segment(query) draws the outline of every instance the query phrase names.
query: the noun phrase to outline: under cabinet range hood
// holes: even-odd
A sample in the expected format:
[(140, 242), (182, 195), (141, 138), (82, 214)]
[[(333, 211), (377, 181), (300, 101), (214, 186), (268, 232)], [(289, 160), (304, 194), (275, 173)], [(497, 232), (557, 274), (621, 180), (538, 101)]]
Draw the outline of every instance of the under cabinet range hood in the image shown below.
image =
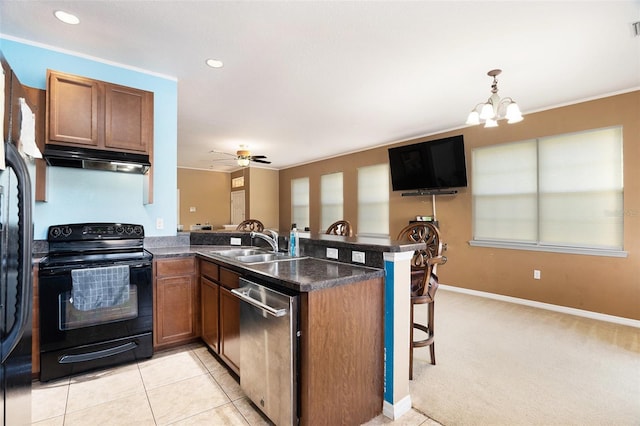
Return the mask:
[(151, 165), (148, 155), (122, 152), (99, 150), (94, 149), (51, 144), (46, 144), (43, 156), (48, 165), (55, 166), (79, 168), (100, 170), (139, 174), (146, 174)]

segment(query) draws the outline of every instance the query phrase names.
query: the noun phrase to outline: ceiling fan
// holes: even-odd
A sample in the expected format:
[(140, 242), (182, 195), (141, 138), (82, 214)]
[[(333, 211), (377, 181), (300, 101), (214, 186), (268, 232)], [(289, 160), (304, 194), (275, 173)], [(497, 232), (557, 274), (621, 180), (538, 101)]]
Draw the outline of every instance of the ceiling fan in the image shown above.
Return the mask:
[(241, 146), (241, 149), (237, 150), (235, 155), (230, 153), (218, 151), (214, 150), (210, 151), (211, 153), (227, 155), (228, 156), (234, 157), (238, 165), (242, 167), (246, 167), (252, 162), (266, 164), (271, 164), (271, 162), (265, 159), (268, 157), (261, 155), (252, 155), (250, 151), (243, 146)]

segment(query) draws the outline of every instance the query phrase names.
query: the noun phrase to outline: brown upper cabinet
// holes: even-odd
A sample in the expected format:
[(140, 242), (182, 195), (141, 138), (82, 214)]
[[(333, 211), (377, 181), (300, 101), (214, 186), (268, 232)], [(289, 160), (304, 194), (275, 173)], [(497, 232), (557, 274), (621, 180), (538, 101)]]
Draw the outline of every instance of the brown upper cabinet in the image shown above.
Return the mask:
[(106, 150), (131, 152), (151, 154), (153, 142), (153, 93), (146, 91), (50, 70), (47, 70), (47, 100), (48, 110), (46, 128), (46, 142), (51, 143)]

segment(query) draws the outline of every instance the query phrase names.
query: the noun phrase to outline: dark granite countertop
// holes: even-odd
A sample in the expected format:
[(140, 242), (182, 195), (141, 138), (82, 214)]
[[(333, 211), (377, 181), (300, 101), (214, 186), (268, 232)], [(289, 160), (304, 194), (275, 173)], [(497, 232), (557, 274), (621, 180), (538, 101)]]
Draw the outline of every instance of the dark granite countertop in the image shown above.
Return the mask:
[(362, 281), (383, 277), (385, 270), (308, 257), (270, 262), (250, 264), (245, 264), (229, 260), (224, 260), (218, 257), (211, 256), (212, 250), (200, 250), (198, 255), (241, 272), (246, 279), (255, 279), (293, 290), (297, 292), (309, 292)]
[(262, 263), (246, 264), (213, 256), (212, 252), (233, 248), (241, 248), (237, 246), (195, 245), (193, 246), (185, 246), (154, 248), (148, 249), (157, 259), (196, 255), (216, 262), (240, 273), (249, 279), (255, 279), (300, 292), (308, 292), (371, 279), (384, 277), (384, 270), (309, 257), (296, 259)]

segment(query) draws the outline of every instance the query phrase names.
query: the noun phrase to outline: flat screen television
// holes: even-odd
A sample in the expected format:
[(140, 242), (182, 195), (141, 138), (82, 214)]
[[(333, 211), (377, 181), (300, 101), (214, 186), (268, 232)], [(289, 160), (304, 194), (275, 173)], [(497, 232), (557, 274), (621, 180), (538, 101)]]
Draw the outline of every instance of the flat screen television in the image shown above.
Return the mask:
[(407, 190), (436, 191), (467, 186), (467, 178), (463, 135), (451, 137), (397, 147), (389, 148), (389, 159), (393, 191)]

